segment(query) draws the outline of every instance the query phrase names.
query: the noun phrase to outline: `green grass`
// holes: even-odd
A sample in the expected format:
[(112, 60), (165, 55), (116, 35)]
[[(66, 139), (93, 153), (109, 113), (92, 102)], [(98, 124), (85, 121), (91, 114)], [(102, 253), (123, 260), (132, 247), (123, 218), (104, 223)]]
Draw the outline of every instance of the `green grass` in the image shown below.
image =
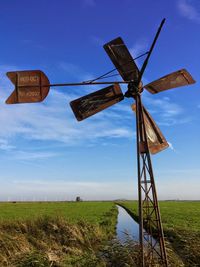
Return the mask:
[[(41, 264), (37, 266), (52, 266), (49, 255), (53, 252), (53, 257), (58, 258), (59, 264), (54, 266), (93, 266), (106, 266), (103, 261), (114, 260), (122, 249), (118, 244), (106, 246), (106, 259), (99, 258), (98, 250), (108, 239), (114, 237), (117, 215), (117, 210), (114, 203), (108, 201), (102, 202), (28, 202), (6, 203), (0, 203), (0, 266), (10, 266), (5, 262), (11, 262), (15, 266), (22, 266), (22, 258), (24, 262), (24, 266), (36, 266), (31, 264), (38, 260)], [(185, 264), (171, 265), (172, 266), (199, 266), (200, 258), (200, 202), (178, 201), (163, 201), (159, 202), (165, 235), (169, 245), (168, 250), (170, 255), (170, 259), (179, 259)], [(126, 201), (122, 203), (131, 211), (137, 220), (138, 212), (137, 201)], [(46, 260), (50, 265), (45, 265)], [(129, 253), (129, 250), (122, 253)], [(170, 253), (171, 249), (175, 252)]]
[(25, 267), (41, 267), (45, 266), (68, 267), (105, 267), (105, 259), (102, 258), (99, 250), (106, 246), (107, 242), (115, 236), (115, 229), (117, 217), (117, 209), (113, 202), (40, 202), (28, 202), (24, 203), (0, 203), (0, 211), (1, 215), (0, 228), (0, 266)]
[[(174, 229), (187, 230), (200, 232), (200, 225), (199, 221), (200, 217), (200, 201), (160, 201), (159, 204), (162, 220), (163, 225), (164, 229), (169, 229), (173, 228)], [(127, 201), (122, 203), (137, 216), (138, 214), (138, 210), (137, 201)]]
[[(159, 203), (164, 232), (165, 235), (171, 247), (183, 261), (185, 265), (183, 266), (200, 266), (200, 225), (199, 221), (200, 217), (200, 201), (160, 201)], [(128, 201), (120, 203), (132, 212), (133, 216), (137, 221), (138, 213), (137, 201)]]
[(194, 231), (200, 231), (200, 225), (199, 221), (200, 217), (200, 202), (196, 201), (166, 201), (164, 202), (160, 202), (160, 207), (163, 224), (163, 227), (167, 229), (171, 228), (176, 229)]
[(66, 219), (70, 222), (75, 223), (78, 221), (82, 220), (86, 221), (90, 223), (101, 223), (104, 218), (104, 215), (111, 210), (114, 206), (114, 202), (24, 202), (10, 203), (0, 202), (0, 222), (9, 221), (22, 221), (28, 219), (35, 219), (39, 217), (46, 216), (61, 216)]

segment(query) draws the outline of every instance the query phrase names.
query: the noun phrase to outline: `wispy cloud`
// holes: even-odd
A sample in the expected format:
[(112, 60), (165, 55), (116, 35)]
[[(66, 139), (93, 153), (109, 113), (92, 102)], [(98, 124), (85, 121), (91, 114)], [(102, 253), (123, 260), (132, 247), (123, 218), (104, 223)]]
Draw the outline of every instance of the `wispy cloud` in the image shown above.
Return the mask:
[[(0, 191), (0, 200), (4, 199), (15, 200), (20, 200), (20, 196), (24, 200), (75, 200), (76, 196), (80, 196), (85, 200), (99, 200), (97, 199), (110, 200), (120, 198), (133, 198), (136, 194), (133, 195), (132, 188), (132, 182), (91, 182), (87, 181), (83, 182), (79, 181), (75, 182), (71, 181), (46, 181), (42, 180), (28, 181), (20, 181), (9, 182), (9, 186), (5, 181), (4, 186), (4, 192)], [(12, 195), (12, 198), (8, 197)]]
[(155, 106), (153, 107), (158, 107), (160, 109), (164, 111), (163, 114), (163, 116), (168, 118), (173, 117), (179, 115), (183, 113), (183, 108), (179, 105), (175, 103), (172, 102), (169, 98), (165, 97), (164, 97), (160, 99), (155, 99), (153, 105)]
[(13, 159), (14, 158), (18, 160), (23, 160), (27, 161), (32, 160), (41, 160), (58, 156), (58, 153), (48, 152), (39, 152), (41, 151), (34, 152), (30, 151), (32, 152), (26, 151), (17, 151), (15, 152), (14, 150), (14, 153), (12, 152)]
[[(119, 182), (111, 182), (71, 181), (64, 181), (60, 180), (52, 181), (39, 180), (27, 181), (19, 180), (11, 181), (8, 179), (1, 181), (0, 200), (21, 200), (25, 201), (30, 200), (75, 200), (76, 196), (80, 196), (84, 200), (110, 200), (122, 198), (131, 199), (137, 199), (137, 193), (133, 189), (133, 181)], [(199, 199), (199, 190), (200, 183), (198, 177), (199, 172), (194, 172), (190, 170), (189, 172), (182, 172), (181, 183), (173, 171), (169, 173), (165, 171), (165, 179), (157, 181), (157, 189), (161, 200), (166, 199), (182, 199), (180, 200), (188, 199), (195, 200)], [(188, 173), (193, 173), (197, 176), (194, 176), (188, 185)]]
[(147, 106), (148, 111), (154, 116), (156, 117), (156, 121), (159, 125), (168, 126), (179, 124), (187, 123), (191, 121), (191, 117), (185, 115), (185, 112), (183, 108), (178, 104), (172, 101), (169, 97), (155, 98), (155, 96), (150, 96), (146, 94), (144, 94), (144, 102)]
[(179, 11), (182, 16), (190, 20), (195, 22), (200, 23), (200, 12), (195, 5), (196, 2), (197, 4), (197, 1), (185, 0), (179, 0), (177, 6)]
[[(165, 180), (159, 181), (157, 182), (157, 186), (158, 192), (160, 199), (179, 200), (199, 200), (199, 190), (198, 190), (200, 185), (199, 180), (194, 178), (190, 179), (190, 181), (188, 184), (188, 178), (184, 180), (183, 175), (180, 179), (180, 177), (175, 177), (172, 173), (173, 181), (170, 178), (170, 176), (166, 176)], [(184, 176), (185, 178), (185, 174), (183, 174)]]
[[(139, 39), (130, 49), (129, 47), (129, 50), (133, 58), (135, 58), (148, 51), (148, 41), (144, 38)], [(142, 59), (143, 61), (143, 56), (142, 58), (140, 59), (135, 60), (136, 63), (139, 69), (141, 66), (141, 59)], [(143, 81), (145, 81), (146, 83), (146, 81), (143, 77)]]
[[(95, 78), (93, 74), (89, 73), (81, 68), (75, 64), (68, 62), (60, 62), (57, 65), (57, 69), (58, 67), (59, 71), (62, 71), (70, 77), (73, 81), (78, 82), (87, 81)], [(92, 89), (88, 86), (82, 86), (81, 89), (82, 92), (90, 91)], [(73, 87), (73, 91), (75, 91), (75, 93), (77, 88)], [(98, 86), (94, 86), (93, 88), (98, 88)], [(78, 91), (80, 92), (80, 87), (78, 87)]]
[(169, 147), (171, 150), (175, 150), (174, 147), (171, 142), (167, 141), (169, 145)]
[(112, 137), (127, 137), (128, 135), (129, 129), (117, 125), (118, 121), (114, 120), (114, 116), (109, 118), (105, 116), (96, 116), (96, 118), (91, 118), (86, 121), (79, 123), (76, 120), (69, 106), (69, 103), (72, 99), (72, 95), (68, 96), (62, 93), (52, 90), (49, 100), (42, 104), (7, 106), (1, 107), (0, 121), (4, 126), (0, 131), (0, 136), (8, 137), (12, 137), (16, 135), (21, 135), (28, 139), (42, 140), (46, 141), (48, 140), (62, 142), (70, 144), (77, 143), (77, 141), (84, 141), (97, 138)]
[(91, 39), (92, 43), (93, 43), (98, 46), (102, 46), (101, 47), (107, 42), (105, 40), (97, 36), (92, 36)]
[[(80, 94), (80, 88), (66, 91), (69, 93), (61, 92), (52, 89), (46, 99), (43, 103), (31, 104), (7, 105), (4, 102), (13, 89), (13, 85), (9, 82), (7, 78), (3, 77), (0, 82), (0, 86), (2, 89), (0, 92), (0, 122), (2, 126), (0, 129), (0, 137), (2, 141), (0, 144), (0, 148), (9, 150), (13, 145), (13, 140), (21, 139), (19, 140), (37, 140), (45, 142), (51, 141), (68, 145), (88, 144), (96, 140), (102, 140), (106, 138), (129, 138), (134, 135), (132, 128), (123, 124), (123, 116), (129, 114), (121, 107), (121, 111), (119, 112), (120, 107), (114, 107), (102, 112), (101, 113), (82, 122), (77, 122), (70, 107), (69, 102), (85, 94), (87, 89), (84, 88), (82, 94)], [(67, 64), (62, 64), (62, 66), (67, 71), (71, 71), (72, 67), (76, 71), (80, 69), (78, 67)], [(41, 154), (37, 157), (44, 157), (49, 156), (46, 154)], [(35, 154), (29, 154), (29, 158), (35, 157)], [(20, 158), (24, 157), (22, 152)], [(7, 67), (5, 70), (13, 68)], [(88, 75), (85, 72), (83, 76)], [(4, 67), (0, 67), (1, 71)]]
[(15, 148), (14, 146), (9, 144), (8, 140), (4, 139), (0, 139), (0, 150), (9, 151)]
[(142, 38), (138, 40), (129, 50), (133, 57), (133, 58), (139, 56), (141, 54), (145, 53), (148, 49), (148, 41), (144, 38)]

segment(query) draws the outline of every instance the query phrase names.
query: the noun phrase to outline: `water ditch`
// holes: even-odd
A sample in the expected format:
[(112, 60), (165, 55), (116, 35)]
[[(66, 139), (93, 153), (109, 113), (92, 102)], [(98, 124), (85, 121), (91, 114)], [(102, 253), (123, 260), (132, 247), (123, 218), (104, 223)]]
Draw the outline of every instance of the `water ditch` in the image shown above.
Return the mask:
[[(119, 241), (121, 245), (126, 247), (132, 244), (138, 245), (139, 243), (139, 225), (134, 219), (126, 210), (126, 209), (119, 205), (116, 205), (118, 209), (118, 215), (116, 228), (117, 238)], [(158, 244), (156, 240), (150, 236), (149, 237), (149, 242), (151, 239), (153, 247), (158, 249), (159, 251), (159, 247)], [(148, 248), (149, 243), (144, 238), (144, 248)], [(133, 246), (133, 251), (137, 250), (137, 246), (135, 246), (134, 248)], [(132, 248), (131, 246), (130, 249)], [(137, 256), (138, 257), (139, 253)]]
[[(118, 217), (116, 229), (117, 235), (118, 240), (122, 243), (126, 241), (127, 239), (127, 237), (136, 242), (136, 243), (139, 242), (139, 225), (128, 213), (124, 208), (118, 205), (116, 205), (118, 209)], [(156, 242), (156, 240), (153, 238), (152, 240), (154, 245)], [(145, 242), (144, 243), (145, 245)]]
[(127, 236), (133, 240), (137, 242), (138, 242), (139, 238), (139, 226), (137, 222), (129, 215), (125, 209), (118, 205), (116, 205), (118, 209), (118, 219), (116, 229), (117, 235), (118, 241), (119, 239), (122, 243), (127, 240)]

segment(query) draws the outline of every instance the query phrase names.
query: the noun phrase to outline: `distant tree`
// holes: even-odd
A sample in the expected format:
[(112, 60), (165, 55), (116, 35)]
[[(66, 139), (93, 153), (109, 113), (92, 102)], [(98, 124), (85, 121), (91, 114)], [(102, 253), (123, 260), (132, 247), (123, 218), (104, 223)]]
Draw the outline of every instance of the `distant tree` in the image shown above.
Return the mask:
[(76, 202), (79, 202), (83, 200), (79, 197), (81, 196), (77, 196), (76, 198)]

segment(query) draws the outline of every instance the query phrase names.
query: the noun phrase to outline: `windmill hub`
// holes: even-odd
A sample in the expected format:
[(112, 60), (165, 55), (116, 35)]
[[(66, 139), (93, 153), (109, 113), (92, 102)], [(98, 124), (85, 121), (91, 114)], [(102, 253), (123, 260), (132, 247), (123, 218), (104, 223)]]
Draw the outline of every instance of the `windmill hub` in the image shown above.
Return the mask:
[(138, 86), (138, 82), (134, 81), (130, 81), (128, 85), (128, 89), (125, 93), (125, 97), (129, 98), (132, 97), (134, 98), (136, 95), (142, 93), (143, 89), (143, 85), (141, 81)]

